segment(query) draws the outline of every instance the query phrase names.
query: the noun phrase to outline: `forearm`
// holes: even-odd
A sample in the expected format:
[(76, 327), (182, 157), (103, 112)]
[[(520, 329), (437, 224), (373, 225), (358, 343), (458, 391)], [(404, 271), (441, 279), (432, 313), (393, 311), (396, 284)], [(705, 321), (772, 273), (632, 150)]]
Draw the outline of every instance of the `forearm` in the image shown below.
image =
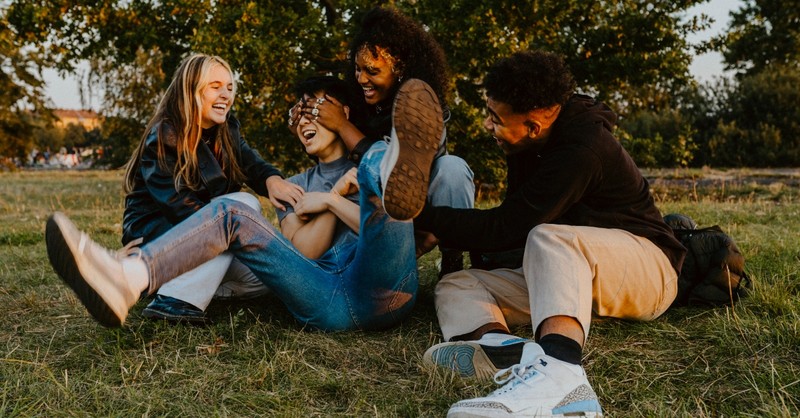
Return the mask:
[(293, 245), (305, 256), (312, 259), (316, 259), (320, 257), (330, 248), (332, 244), (336, 226), (337, 218), (332, 212), (325, 212), (315, 216), (315, 217), (298, 228), (290, 239)]
[(529, 217), (509, 213), (508, 208), (478, 209), (459, 209), (447, 207), (438, 207), (426, 206), (423, 211), (414, 221), (415, 227), (420, 230), (431, 232), (440, 240), (439, 244), (444, 247), (483, 251), (502, 251), (523, 246), (529, 230), (535, 225), (535, 220)]
[(338, 134), (342, 139), (348, 151), (352, 151), (360, 141), (364, 138), (364, 134), (354, 125), (348, 121), (346, 123), (342, 123), (338, 129)]
[(358, 234), (360, 229), (360, 207), (352, 201), (335, 193), (331, 193), (331, 198), (328, 206), (331, 212), (351, 229)]

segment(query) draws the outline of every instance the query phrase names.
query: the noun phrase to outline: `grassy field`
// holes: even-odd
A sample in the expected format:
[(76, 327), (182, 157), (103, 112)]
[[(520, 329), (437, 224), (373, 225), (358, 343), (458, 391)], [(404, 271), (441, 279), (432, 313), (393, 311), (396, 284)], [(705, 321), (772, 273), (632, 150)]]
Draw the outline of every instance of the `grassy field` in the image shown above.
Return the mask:
[[(135, 307), (124, 329), (104, 329), (92, 320), (69, 289), (62, 284), (48, 263), (43, 240), (44, 220), (55, 210), (64, 211), (96, 240), (114, 248), (118, 247), (122, 208), (121, 172), (28, 172), (0, 174), (0, 416), (444, 416), (450, 404), (460, 399), (482, 395), (495, 386), (490, 382), (466, 379), (421, 364), (422, 352), (441, 339), (434, 313), (432, 291), (436, 278), (434, 252), (421, 259), (421, 292), (413, 315), (402, 325), (384, 332), (317, 333), (302, 330), (276, 299), (267, 297), (245, 304), (212, 304), (208, 310), (215, 323), (206, 327), (172, 326), (143, 319), (140, 314), (144, 301)], [(721, 417), (748, 416), (787, 417), (800, 415), (800, 263), (800, 198), (798, 188), (783, 176), (764, 181), (737, 180), (701, 181), (708, 173), (657, 172), (653, 187), (663, 213), (680, 212), (692, 216), (701, 226), (720, 225), (737, 240), (755, 283), (754, 293), (731, 309), (676, 309), (650, 324), (601, 319), (595, 320), (585, 352), (585, 366), (608, 417)], [(530, 329), (519, 329), (520, 334), (530, 336)]]

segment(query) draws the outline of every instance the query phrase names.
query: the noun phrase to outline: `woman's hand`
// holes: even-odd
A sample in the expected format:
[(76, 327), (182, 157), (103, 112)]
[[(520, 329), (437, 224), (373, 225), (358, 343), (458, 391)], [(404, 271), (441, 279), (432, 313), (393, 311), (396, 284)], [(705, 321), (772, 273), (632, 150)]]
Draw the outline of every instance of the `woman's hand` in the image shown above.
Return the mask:
[(340, 133), (340, 128), (346, 124), (350, 124), (348, 119), (349, 115), (349, 108), (343, 105), (332, 96), (326, 95), (321, 98), (310, 98), (304, 101), (301, 111), (303, 116), (316, 123), (333, 132)]
[(331, 197), (329, 193), (321, 192), (306, 192), (303, 196), (293, 207), (296, 214), (303, 219), (309, 219), (313, 215), (325, 212), (329, 210)]
[(268, 192), (270, 202), (277, 208), (285, 211), (286, 209), (282, 202), (284, 202), (294, 207), (303, 196), (304, 192), (303, 188), (276, 175), (277, 176), (270, 176), (266, 181), (266, 185)]
[(289, 109), (288, 116), (288, 126), (290, 130), (295, 131), (299, 121), (302, 115), (303, 100), (299, 100), (293, 107)]
[(339, 179), (333, 187), (331, 192), (336, 193), (341, 196), (347, 196), (351, 194), (357, 193), (359, 189), (357, 177), (357, 167), (354, 167), (349, 170), (343, 175)]

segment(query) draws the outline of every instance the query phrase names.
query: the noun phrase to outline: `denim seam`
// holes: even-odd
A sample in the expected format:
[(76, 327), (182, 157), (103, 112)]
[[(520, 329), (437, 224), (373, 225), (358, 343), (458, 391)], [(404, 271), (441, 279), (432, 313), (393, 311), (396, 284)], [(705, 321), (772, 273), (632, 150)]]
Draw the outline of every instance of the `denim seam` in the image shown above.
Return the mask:
[[(179, 240), (170, 241), (169, 243), (162, 248), (161, 252), (164, 253), (170, 251), (179, 244), (191, 239), (198, 234), (203, 228), (202, 226), (192, 230)], [(155, 258), (148, 254), (144, 258), (151, 261), (147, 263), (150, 276), (148, 294), (152, 294), (156, 289), (154, 289), (154, 278), (156, 273)], [(220, 218), (226, 216), (224, 211), (215, 215), (203, 224), (210, 224), (212, 225), (217, 222)]]
[(409, 281), (414, 274), (417, 272), (413, 270), (407, 274), (399, 284), (389, 305), (390, 310), (390, 314), (395, 322), (403, 319), (396, 314), (400, 307), (395, 305), (401, 293), (401, 291)]

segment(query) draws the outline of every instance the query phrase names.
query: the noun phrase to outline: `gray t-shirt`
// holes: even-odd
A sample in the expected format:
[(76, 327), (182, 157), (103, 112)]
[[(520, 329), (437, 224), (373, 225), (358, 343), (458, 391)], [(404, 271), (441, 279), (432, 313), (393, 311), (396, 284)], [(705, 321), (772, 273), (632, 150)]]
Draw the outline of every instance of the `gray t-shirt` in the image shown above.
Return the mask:
[[(320, 163), (313, 167), (303, 172), (289, 178), (287, 180), (302, 187), (306, 192), (329, 192), (337, 181), (349, 170), (357, 165), (345, 157), (328, 163)], [(339, 219), (338, 221), (332, 245), (336, 245), (351, 241), (357, 240), (357, 234)], [(280, 223), (289, 213), (293, 213), (294, 209), (288, 203), (286, 212), (276, 208), (276, 213)], [(357, 204), (359, 203), (359, 193), (355, 193), (345, 197)]]

